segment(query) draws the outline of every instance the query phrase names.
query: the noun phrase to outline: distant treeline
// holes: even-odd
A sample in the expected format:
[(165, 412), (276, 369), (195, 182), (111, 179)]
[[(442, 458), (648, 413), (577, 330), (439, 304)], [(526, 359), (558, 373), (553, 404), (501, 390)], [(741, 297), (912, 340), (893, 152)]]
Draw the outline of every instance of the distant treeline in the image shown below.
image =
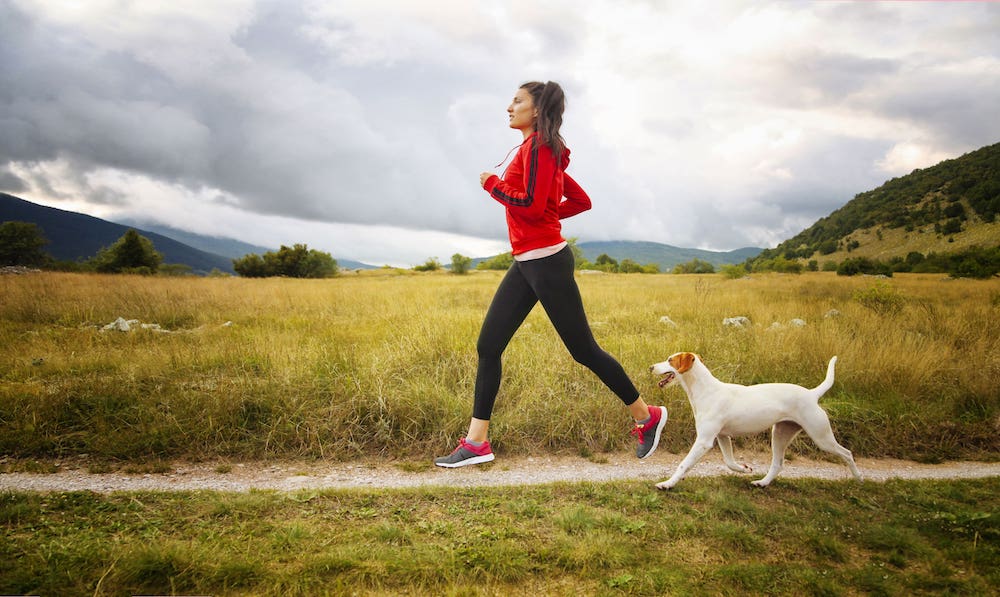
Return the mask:
[(865, 257), (852, 257), (840, 262), (828, 261), (820, 265), (818, 260), (811, 260), (805, 264), (799, 260), (788, 259), (782, 256), (762, 260), (758, 259), (749, 260), (743, 264), (742, 269), (746, 272), (765, 272), (800, 273), (804, 271), (835, 271), (839, 274), (847, 276), (861, 274), (892, 276), (895, 272), (929, 273), (947, 274), (953, 277), (963, 277), (985, 279), (1000, 274), (1000, 245), (992, 248), (982, 248), (974, 246), (954, 253), (940, 253), (932, 252), (925, 255), (919, 252), (909, 252), (906, 257), (894, 257), (886, 261), (882, 261)]

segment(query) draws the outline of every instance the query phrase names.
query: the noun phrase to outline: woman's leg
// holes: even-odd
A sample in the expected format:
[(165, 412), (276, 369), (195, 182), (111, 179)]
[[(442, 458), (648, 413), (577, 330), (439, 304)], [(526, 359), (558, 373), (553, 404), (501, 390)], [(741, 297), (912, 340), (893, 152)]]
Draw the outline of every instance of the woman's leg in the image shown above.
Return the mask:
[(564, 343), (576, 360), (590, 369), (618, 396), (627, 407), (636, 424), (632, 432), (639, 439), (635, 455), (642, 460), (655, 452), (667, 418), (667, 410), (663, 407), (648, 407), (618, 361), (599, 347), (594, 338), (586, 317), (578, 287), (574, 278), (574, 261), (571, 251), (567, 248), (548, 258), (524, 263), (523, 272)]
[(555, 329), (575, 360), (593, 371), (623, 402), (638, 421), (649, 416), (645, 404), (634, 385), (618, 361), (599, 346), (594, 338), (587, 319), (578, 287), (574, 278), (574, 264), (572, 252), (567, 248), (552, 256), (544, 259), (522, 262), (522, 270), (527, 281), (542, 304)]
[(453, 468), (492, 461), (495, 457), (487, 441), (490, 419), (501, 380), (501, 356), (513, 335), (538, 300), (520, 272), (519, 265), (515, 262), (508, 271), (497, 290), (485, 318), (477, 344), (477, 351), (479, 356), (472, 417), (467, 436), (461, 439), (457, 448), (451, 454), (433, 460), (437, 466)]
[(508, 271), (497, 290), (485, 317), (477, 343), (478, 363), (473, 406), (473, 421), (470, 425), (470, 439), (483, 442), (500, 384), (502, 371), (501, 357), (510, 340), (537, 302), (537, 298), (532, 289), (523, 276), (519, 263), (515, 262)]

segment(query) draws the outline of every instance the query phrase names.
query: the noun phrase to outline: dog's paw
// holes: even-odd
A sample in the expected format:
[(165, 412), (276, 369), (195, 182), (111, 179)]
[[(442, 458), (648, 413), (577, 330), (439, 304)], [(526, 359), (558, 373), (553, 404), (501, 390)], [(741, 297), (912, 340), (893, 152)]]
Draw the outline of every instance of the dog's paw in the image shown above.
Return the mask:
[(668, 482), (670, 481), (667, 481), (656, 484), (655, 487), (659, 490), (664, 490), (662, 491), (670, 490), (673, 486), (675, 484)]
[(768, 486), (770, 482), (765, 482), (763, 479), (751, 482), (751, 485), (755, 487), (764, 488)]
[(742, 462), (741, 466), (743, 470), (743, 473), (748, 474), (752, 473), (753, 472), (753, 468), (749, 464), (743, 463)]

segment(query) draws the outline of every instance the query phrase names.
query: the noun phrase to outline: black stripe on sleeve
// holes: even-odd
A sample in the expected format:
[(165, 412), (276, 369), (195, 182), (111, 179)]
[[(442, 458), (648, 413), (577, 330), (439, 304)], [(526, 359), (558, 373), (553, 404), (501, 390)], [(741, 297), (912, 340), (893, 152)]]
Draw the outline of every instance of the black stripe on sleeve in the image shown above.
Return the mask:
[(539, 143), (537, 135), (533, 140), (530, 152), (529, 165), (529, 173), (528, 182), (526, 186), (526, 198), (521, 198), (513, 197), (501, 191), (499, 187), (495, 187), (491, 193), (492, 196), (500, 200), (513, 206), (522, 207), (527, 207), (531, 206), (533, 202), (534, 188), (536, 183), (538, 163)]

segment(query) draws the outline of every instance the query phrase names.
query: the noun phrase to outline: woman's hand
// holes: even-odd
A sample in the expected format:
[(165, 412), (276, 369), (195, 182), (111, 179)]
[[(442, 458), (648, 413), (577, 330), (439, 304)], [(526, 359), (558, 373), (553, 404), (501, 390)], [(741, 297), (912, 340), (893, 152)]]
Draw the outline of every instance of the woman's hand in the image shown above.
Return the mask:
[(490, 172), (483, 172), (480, 176), (480, 185), (485, 188), (485, 183), (490, 177), (495, 175), (494, 173)]

